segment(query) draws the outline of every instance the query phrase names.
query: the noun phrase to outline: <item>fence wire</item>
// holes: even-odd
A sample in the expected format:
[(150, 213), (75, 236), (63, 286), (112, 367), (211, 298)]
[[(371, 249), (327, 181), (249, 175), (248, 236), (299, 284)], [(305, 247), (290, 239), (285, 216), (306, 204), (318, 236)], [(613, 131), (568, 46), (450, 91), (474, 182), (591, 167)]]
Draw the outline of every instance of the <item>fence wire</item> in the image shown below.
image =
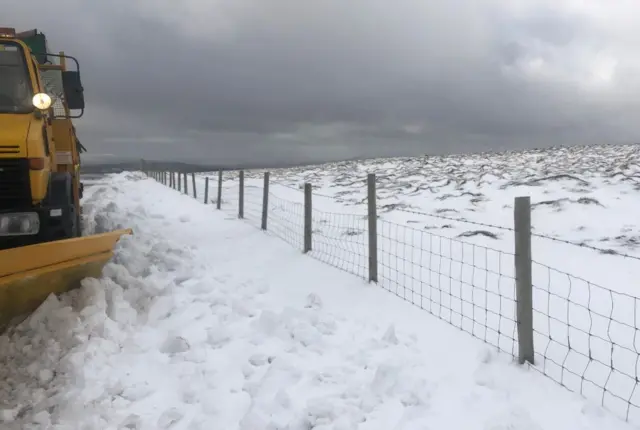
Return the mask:
[(302, 249), (304, 241), (304, 205), (299, 203), (288, 201), (271, 193), (269, 194), (268, 223), (268, 231), (298, 249)]
[(441, 236), (410, 227), (386, 221), (379, 221), (378, 235), (379, 239), (378, 264), (380, 268), (379, 283), (383, 288), (429, 312), (433, 315), (501, 350), (515, 356), (517, 350), (516, 323), (515, 280), (512, 267), (513, 254)]
[(596, 247), (583, 242), (576, 242), (554, 237), (548, 235), (537, 233), (530, 233), (534, 237), (540, 238), (556, 242), (570, 245), (583, 248), (589, 249), (597, 252), (601, 254), (605, 254), (614, 255), (630, 259), (636, 260), (640, 260), (640, 257), (623, 253), (613, 249), (608, 249)]
[(362, 215), (333, 213), (313, 209), (312, 214), (312, 256), (323, 262), (364, 279), (368, 278), (368, 262), (367, 221), (366, 217)]
[(478, 226), (501, 230), (513, 231), (513, 228), (470, 220), (462, 218), (456, 218), (447, 216), (440, 214), (434, 214), (407, 208), (397, 207), (393, 207), (393, 210), (418, 215), (460, 223), (463, 223)]
[(638, 322), (639, 299), (630, 295), (611, 290), (537, 262), (533, 262), (533, 287), (534, 338), (536, 369), (561, 385), (588, 398), (598, 399), (600, 404), (628, 419), (631, 415), (640, 418), (640, 395), (638, 391), (640, 356), (639, 349)]
[[(640, 422), (640, 340), (639, 332), (640, 299), (599, 286), (583, 279), (534, 261), (532, 265), (533, 328), (535, 361), (530, 367), (570, 390), (597, 401), (606, 408), (629, 421)], [(377, 219), (378, 260), (378, 284), (384, 289), (502, 351), (517, 357), (518, 349), (514, 254), (461, 240), (438, 235), (422, 229)], [(368, 279), (368, 221), (366, 215), (335, 213), (312, 209), (312, 249), (309, 256), (364, 279)], [(284, 199), (270, 192), (268, 196), (268, 232), (302, 251), (304, 244), (304, 204)], [(244, 199), (244, 218), (260, 229), (262, 219), (263, 187), (245, 184)], [(239, 188), (236, 184), (223, 184), (222, 210), (238, 212)], [(209, 183), (209, 195), (214, 203), (217, 195), (217, 177)]]
[(252, 186), (246, 185), (244, 193), (244, 218), (251, 224), (259, 228), (261, 227), (263, 198), (263, 191), (262, 187)]

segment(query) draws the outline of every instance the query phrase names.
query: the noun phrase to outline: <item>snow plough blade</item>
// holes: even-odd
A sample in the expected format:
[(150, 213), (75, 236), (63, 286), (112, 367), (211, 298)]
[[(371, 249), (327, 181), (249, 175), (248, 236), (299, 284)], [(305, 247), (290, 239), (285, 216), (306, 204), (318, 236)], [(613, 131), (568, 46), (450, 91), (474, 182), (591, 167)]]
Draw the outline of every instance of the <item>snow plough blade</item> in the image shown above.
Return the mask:
[(113, 255), (114, 248), (118, 240), (124, 235), (132, 234), (132, 230), (124, 229), (111, 232), (44, 243), (0, 251), (0, 331), (1, 333), (14, 318), (25, 316), (34, 311), (51, 293), (58, 294), (71, 290), (79, 286), (82, 279), (89, 277), (100, 277), (103, 268)]

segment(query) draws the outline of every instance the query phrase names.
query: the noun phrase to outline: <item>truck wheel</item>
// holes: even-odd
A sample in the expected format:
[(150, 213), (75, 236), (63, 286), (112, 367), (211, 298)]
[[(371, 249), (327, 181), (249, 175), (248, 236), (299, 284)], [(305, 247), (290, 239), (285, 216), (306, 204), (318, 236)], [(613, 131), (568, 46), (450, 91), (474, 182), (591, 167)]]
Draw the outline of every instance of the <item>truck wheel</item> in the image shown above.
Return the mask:
[(82, 231), (81, 216), (78, 212), (77, 214), (76, 212), (75, 219), (73, 230), (73, 237), (81, 237), (82, 235)]
[(68, 173), (53, 173), (51, 179), (51, 185), (49, 199), (49, 205), (53, 208), (64, 208), (63, 214), (64, 218), (61, 223), (56, 223), (56, 227), (49, 227), (53, 229), (48, 236), (53, 237), (53, 240), (62, 240), (79, 236), (80, 223), (79, 225), (79, 215), (76, 210), (73, 197), (71, 177)]
[(70, 189), (70, 191), (68, 196), (69, 212), (70, 238), (80, 237), (81, 224), (80, 219), (80, 214), (76, 207), (75, 207), (73, 194)]

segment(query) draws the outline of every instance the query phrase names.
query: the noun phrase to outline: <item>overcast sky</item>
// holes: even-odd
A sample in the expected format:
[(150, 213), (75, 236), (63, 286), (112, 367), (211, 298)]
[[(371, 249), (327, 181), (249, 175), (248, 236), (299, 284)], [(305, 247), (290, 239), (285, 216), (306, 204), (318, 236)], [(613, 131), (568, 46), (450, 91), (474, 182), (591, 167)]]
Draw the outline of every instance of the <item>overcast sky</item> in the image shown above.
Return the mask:
[(47, 34), (52, 48), (80, 58), (87, 107), (85, 116), (77, 122), (80, 137), (94, 157), (110, 155), (213, 162), (316, 160), (370, 156), (457, 152), (567, 144), (636, 142), (640, 131), (640, 34), (637, 30), (640, 3), (636, 0), (253, 0), (111, 0), (102, 2), (82, 0), (24, 0), (3, 2), (1, 24), (23, 30), (37, 28)]

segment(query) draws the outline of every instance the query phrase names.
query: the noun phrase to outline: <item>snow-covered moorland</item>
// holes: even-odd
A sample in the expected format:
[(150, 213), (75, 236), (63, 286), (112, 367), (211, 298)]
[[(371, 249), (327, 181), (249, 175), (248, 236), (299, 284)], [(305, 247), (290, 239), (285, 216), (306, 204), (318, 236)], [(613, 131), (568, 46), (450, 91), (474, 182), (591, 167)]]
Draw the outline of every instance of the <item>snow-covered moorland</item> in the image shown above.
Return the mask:
[[(271, 171), (269, 217), (270, 231), (301, 249), (303, 218), (303, 182), (314, 184), (313, 257), (365, 278), (367, 274), (366, 174), (377, 174), (379, 271), (379, 285), (507, 352), (517, 352), (513, 268), (513, 199), (518, 196), (530, 196), (532, 204), (533, 243), (534, 317), (536, 368), (569, 388), (597, 400), (620, 415), (640, 420), (640, 392), (637, 381), (639, 356), (636, 344), (639, 305), (636, 284), (640, 274), (640, 223), (636, 220), (640, 190), (639, 145), (615, 146), (602, 145), (502, 153), (354, 161)], [(259, 224), (262, 198), (262, 171), (246, 171), (245, 213), (249, 221)], [(237, 212), (238, 192), (237, 172), (224, 172), (223, 207), (227, 212)], [(210, 199), (216, 201), (217, 174), (201, 174), (196, 183), (200, 201), (203, 197), (203, 177), (209, 177)]]
[(86, 189), (84, 220), (88, 233), (132, 226), (135, 236), (123, 238), (102, 280), (88, 279), (80, 290), (47, 301), (33, 316), (0, 337), (0, 428), (9, 430), (54, 429), (121, 430), (125, 429), (360, 430), (417, 429), (629, 430), (635, 427), (603, 411), (596, 403), (569, 392), (539, 374), (512, 363), (509, 357), (378, 288), (307, 257), (285, 243), (139, 174), (112, 175)]

